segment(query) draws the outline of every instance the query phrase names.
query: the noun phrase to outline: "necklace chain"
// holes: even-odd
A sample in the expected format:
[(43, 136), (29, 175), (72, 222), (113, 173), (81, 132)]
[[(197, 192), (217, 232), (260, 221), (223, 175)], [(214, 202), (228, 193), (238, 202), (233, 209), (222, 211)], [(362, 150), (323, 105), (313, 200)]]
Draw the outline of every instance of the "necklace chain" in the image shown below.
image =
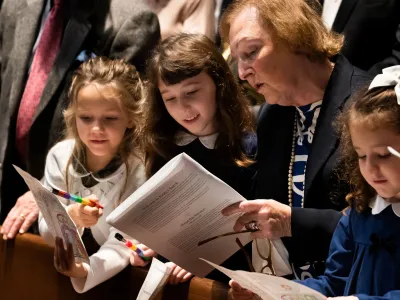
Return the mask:
[[(291, 156), (289, 165), (288, 180), (288, 198), (289, 206), (292, 207), (293, 205), (293, 188), (294, 184), (293, 177), (293, 169), (295, 161), (295, 149), (296, 145), (297, 129), (298, 128), (297, 121), (297, 113), (295, 113), (294, 123), (293, 128), (292, 145), (291, 150)], [(304, 168), (303, 193), (304, 193), (305, 189), (305, 177), (306, 169), (307, 161)], [(301, 200), (301, 206), (303, 209), (304, 205), (304, 195)]]

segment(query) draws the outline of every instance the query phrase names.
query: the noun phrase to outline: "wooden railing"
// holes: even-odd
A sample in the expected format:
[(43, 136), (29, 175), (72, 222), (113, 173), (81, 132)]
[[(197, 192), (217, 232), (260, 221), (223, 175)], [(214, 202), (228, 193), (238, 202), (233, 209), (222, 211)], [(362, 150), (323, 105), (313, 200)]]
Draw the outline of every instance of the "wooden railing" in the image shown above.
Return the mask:
[[(53, 248), (47, 245), (41, 237), (29, 234), (20, 235), (14, 240), (4, 241), (0, 236), (0, 300), (32, 300), (36, 299), (40, 300), (87, 299), (105, 299), (118, 300), (135, 299), (147, 274), (147, 270), (140, 268), (128, 267), (116, 276), (87, 292), (83, 294), (79, 294), (74, 291), (68, 277), (58, 273), (53, 266)], [(157, 300), (169, 299), (174, 300), (186, 299), (190, 300), (227, 299), (228, 286), (215, 281), (195, 277), (190, 282), (174, 286), (169, 285), (157, 296)]]

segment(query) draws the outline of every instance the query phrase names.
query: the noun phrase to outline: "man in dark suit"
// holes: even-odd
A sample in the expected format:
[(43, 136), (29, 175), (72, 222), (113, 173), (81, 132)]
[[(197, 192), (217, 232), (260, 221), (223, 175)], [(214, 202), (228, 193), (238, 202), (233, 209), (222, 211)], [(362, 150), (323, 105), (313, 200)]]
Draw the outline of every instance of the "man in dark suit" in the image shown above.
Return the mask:
[[(26, 193), (27, 187), (13, 168), (12, 163), (21, 166), (39, 180), (43, 175), (45, 160), (48, 151), (63, 135), (63, 119), (62, 112), (67, 103), (67, 91), (73, 71), (78, 67), (81, 62), (92, 56), (101, 55), (113, 58), (123, 58), (137, 67), (139, 71), (143, 69), (147, 55), (160, 39), (159, 25), (156, 15), (140, 0), (4, 0), (0, 14), (0, 60), (1, 64), (0, 101), (0, 223), (7, 217), (3, 227), (3, 238), (12, 238), (17, 231), (25, 232), (37, 218), (38, 210), (31, 193)], [(28, 126), (21, 121), (28, 113), (29, 109), (33, 112), (28, 121)], [(27, 128), (21, 138), (20, 128)], [(32, 102), (37, 102), (32, 110)], [(41, 83), (38, 78), (45, 78)], [(38, 95), (35, 100), (33, 93)]]
[(341, 53), (354, 65), (364, 70), (368, 71), (372, 76), (380, 73), (382, 69), (390, 66), (400, 64), (400, 0), (319, 0), (323, 5), (322, 16), (327, 26), (334, 31), (344, 34), (345, 40)]

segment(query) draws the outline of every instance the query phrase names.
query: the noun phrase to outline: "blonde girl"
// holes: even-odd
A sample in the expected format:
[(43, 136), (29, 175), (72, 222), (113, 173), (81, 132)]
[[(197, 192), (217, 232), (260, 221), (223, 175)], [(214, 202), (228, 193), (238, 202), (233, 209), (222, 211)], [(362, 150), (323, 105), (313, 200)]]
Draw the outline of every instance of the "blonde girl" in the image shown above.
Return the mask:
[[(114, 238), (116, 231), (105, 222), (107, 215), (145, 181), (144, 167), (138, 157), (138, 132), (139, 104), (143, 97), (142, 83), (134, 67), (119, 60), (112, 60), (102, 57), (98, 57), (89, 60), (81, 65), (74, 75), (69, 93), (70, 104), (64, 114), (66, 126), (66, 139), (54, 146), (50, 151), (47, 157), (45, 171), (45, 186), (85, 197), (91, 196), (97, 200), (104, 210), (79, 204), (60, 198), (70, 216), (82, 234), (84, 229), (90, 227), (90, 231), (86, 231), (83, 237), (87, 250), (94, 253), (90, 256), (90, 265), (83, 263), (75, 263), (71, 245), (64, 245), (61, 237), (56, 237), (54, 260), (55, 266), (58, 271), (70, 277), (74, 288), (78, 293), (83, 293), (120, 272), (129, 264), (130, 251), (125, 245)], [(43, 218), (40, 218), (40, 233), (50, 242), (54, 241)]]

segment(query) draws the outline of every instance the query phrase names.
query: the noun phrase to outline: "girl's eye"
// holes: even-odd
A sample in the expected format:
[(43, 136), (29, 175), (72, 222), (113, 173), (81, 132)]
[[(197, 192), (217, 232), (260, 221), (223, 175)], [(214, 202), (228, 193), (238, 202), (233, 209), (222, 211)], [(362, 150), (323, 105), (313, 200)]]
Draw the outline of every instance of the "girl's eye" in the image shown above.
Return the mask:
[(199, 90), (195, 90), (193, 91), (187, 92), (187, 95), (195, 95), (198, 91)]
[(111, 117), (112, 116), (104, 118), (108, 121), (114, 121), (118, 120), (118, 117), (113, 117), (115, 116)]
[(389, 153), (385, 153), (387, 154), (380, 154), (379, 155), (378, 154), (379, 158), (384, 159), (391, 157), (391, 154)]
[(165, 102), (170, 102), (176, 99), (175, 97), (171, 97), (173, 98), (169, 98), (165, 99)]
[(364, 160), (366, 157), (366, 155), (359, 155), (358, 158), (360, 160)]
[(85, 122), (90, 122), (92, 118), (88, 116), (79, 116), (80, 120), (81, 120)]

